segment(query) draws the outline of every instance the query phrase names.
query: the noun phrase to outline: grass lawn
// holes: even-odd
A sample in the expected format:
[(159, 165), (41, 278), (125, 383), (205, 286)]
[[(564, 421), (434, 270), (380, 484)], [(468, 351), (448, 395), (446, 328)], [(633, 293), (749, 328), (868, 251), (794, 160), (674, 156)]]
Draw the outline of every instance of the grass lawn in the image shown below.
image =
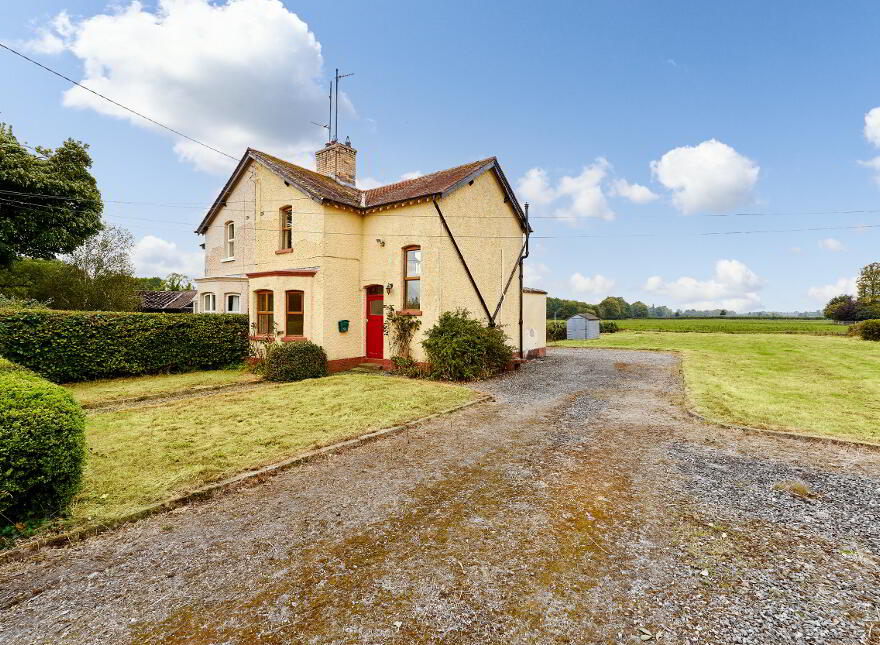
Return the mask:
[(675, 350), (683, 353), (683, 371), (689, 400), (698, 412), (711, 419), (762, 428), (797, 431), (880, 443), (880, 344), (847, 337), (801, 335), (634, 332), (621, 332), (590, 341), (560, 341), (552, 345), (570, 347), (603, 347), (637, 349)]
[(736, 318), (720, 319), (628, 319), (615, 321), (622, 330), (686, 332), (734, 333), (763, 333), (838, 335), (846, 335), (849, 326), (836, 324), (827, 320), (781, 319), (740, 319)]
[(83, 490), (75, 500), (65, 528), (116, 518), (161, 500), (218, 479), (373, 430), (402, 423), (473, 400), (479, 395), (467, 387), (371, 374), (346, 374), (239, 392), (221, 392), (197, 398), (167, 402), (160, 405), (108, 412), (88, 412), (86, 435), (88, 451)]
[(182, 391), (208, 389), (221, 386), (258, 381), (260, 377), (243, 370), (211, 370), (176, 374), (143, 376), (100, 380), (64, 385), (84, 407), (93, 407), (125, 401), (139, 400), (176, 394)]

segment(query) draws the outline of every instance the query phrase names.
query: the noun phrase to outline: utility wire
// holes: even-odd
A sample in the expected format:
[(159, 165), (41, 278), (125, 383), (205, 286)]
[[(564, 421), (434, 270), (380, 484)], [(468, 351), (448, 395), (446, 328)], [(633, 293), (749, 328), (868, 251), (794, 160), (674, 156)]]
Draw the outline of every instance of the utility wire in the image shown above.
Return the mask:
[(1, 42), (0, 47), (21, 58), (43, 69), (48, 72), (65, 80), (80, 88), (89, 92), (108, 102), (179, 136), (237, 162), (238, 158), (231, 155), (183, 133), (144, 114), (122, 104), (96, 91), (89, 88), (59, 72), (46, 66)]

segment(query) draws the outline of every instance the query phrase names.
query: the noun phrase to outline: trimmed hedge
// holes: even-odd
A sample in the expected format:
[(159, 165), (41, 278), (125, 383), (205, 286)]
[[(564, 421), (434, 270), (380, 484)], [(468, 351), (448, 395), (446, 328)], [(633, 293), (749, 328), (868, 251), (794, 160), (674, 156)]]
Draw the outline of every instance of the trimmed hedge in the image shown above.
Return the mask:
[(23, 310), (1, 310), (0, 315), (0, 355), (31, 369), (53, 382), (59, 383), (122, 376), (224, 368), (244, 361), (248, 354), (248, 318), (241, 314), (178, 314)]
[(614, 333), (619, 331), (619, 325), (614, 321), (600, 321), (600, 333)]
[(262, 367), (262, 372), (267, 380), (274, 381), (296, 381), (327, 376), (328, 370), (326, 353), (322, 347), (309, 341), (295, 341), (271, 347)]
[(65, 510), (80, 486), (85, 452), (85, 416), (80, 406), (66, 389), (51, 383), (29, 371), (0, 358), (0, 492), (0, 525), (50, 517)]
[(513, 358), (513, 350), (507, 343), (506, 336), (501, 328), (484, 326), (480, 321), (472, 318), (467, 310), (460, 309), (454, 312), (447, 311), (442, 314), (436, 324), (427, 332), (422, 344), (430, 364), (430, 375), (435, 378), (444, 380), (463, 381), (486, 378), (504, 370)]

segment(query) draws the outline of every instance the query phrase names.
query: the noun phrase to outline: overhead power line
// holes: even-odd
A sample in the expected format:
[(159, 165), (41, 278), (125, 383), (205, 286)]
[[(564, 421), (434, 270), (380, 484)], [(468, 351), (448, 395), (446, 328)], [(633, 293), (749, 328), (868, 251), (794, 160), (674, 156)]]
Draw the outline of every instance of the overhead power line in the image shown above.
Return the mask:
[(151, 123), (214, 152), (236, 161), (239, 159), (214, 147), (179, 131), (148, 116), (134, 109), (120, 103), (96, 91), (89, 88), (61, 73), (33, 59), (1, 42), (0, 47), (58, 77), (63, 79), (80, 88), (93, 94), (106, 101), (139, 117)]

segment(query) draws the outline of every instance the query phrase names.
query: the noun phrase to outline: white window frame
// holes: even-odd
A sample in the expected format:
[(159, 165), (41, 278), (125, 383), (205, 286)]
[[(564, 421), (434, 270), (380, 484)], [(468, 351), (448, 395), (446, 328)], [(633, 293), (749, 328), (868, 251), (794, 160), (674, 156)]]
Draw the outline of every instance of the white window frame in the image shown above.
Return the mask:
[[(200, 300), (200, 304), (202, 307), (202, 313), (216, 313), (216, 295), (212, 292), (202, 293)], [(210, 301), (210, 307), (207, 305)]]
[[(241, 298), (240, 294), (236, 293), (228, 293), (224, 295), (224, 301), (225, 309), (226, 313), (241, 313)], [(229, 307), (230, 302), (230, 298), (235, 298), (237, 303), (237, 308), (233, 309)]]
[(231, 260), (235, 258), (235, 221), (227, 221), (224, 225), (224, 244), (225, 260)]

